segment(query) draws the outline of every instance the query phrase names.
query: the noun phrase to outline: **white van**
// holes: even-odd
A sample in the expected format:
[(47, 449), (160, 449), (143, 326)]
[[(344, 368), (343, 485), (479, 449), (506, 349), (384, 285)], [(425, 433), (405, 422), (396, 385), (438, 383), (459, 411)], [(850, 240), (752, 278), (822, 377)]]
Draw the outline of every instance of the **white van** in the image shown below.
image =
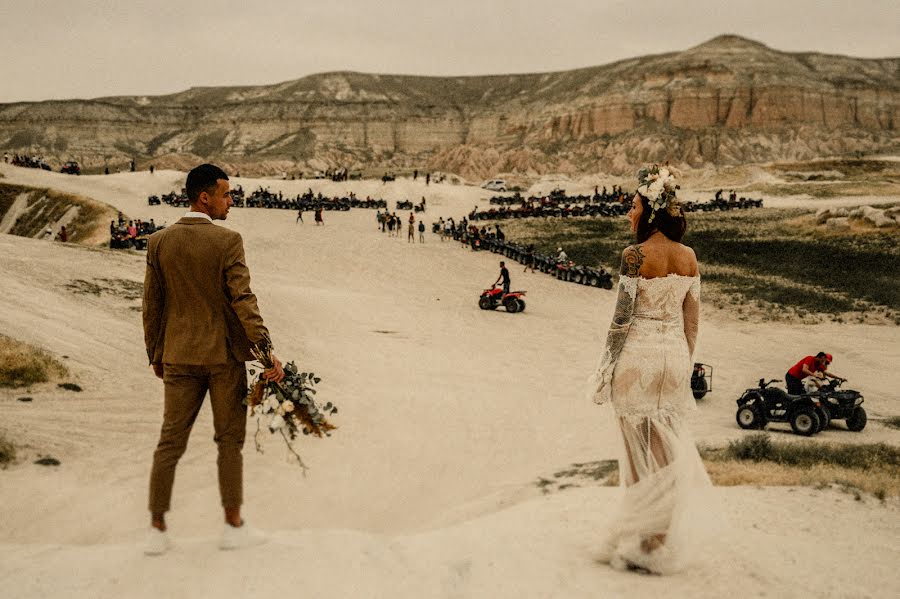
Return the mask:
[(505, 192), (507, 188), (507, 184), (505, 180), (499, 179), (495, 179), (486, 182), (482, 186), (482, 188), (493, 191)]

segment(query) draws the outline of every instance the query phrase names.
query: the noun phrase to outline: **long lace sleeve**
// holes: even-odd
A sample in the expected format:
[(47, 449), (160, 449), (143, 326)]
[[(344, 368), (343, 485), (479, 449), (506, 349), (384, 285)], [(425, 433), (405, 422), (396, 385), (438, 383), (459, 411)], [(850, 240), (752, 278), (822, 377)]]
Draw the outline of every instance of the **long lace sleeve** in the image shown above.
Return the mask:
[(595, 403), (601, 404), (609, 400), (611, 396), (611, 382), (617, 361), (625, 343), (632, 321), (637, 291), (638, 277), (622, 274), (619, 279), (618, 292), (614, 315), (608, 332), (605, 350), (597, 367), (590, 379), (590, 395)]
[(685, 337), (687, 341), (690, 357), (693, 358), (699, 326), (700, 308), (700, 280), (699, 277), (694, 280), (685, 296), (682, 307)]

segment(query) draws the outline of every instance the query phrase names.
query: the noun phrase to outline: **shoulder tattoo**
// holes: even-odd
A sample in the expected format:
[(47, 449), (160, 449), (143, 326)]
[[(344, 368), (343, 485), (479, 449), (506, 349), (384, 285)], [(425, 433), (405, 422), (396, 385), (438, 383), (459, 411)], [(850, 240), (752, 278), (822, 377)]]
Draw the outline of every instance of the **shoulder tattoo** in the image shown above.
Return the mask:
[(639, 244), (634, 246), (629, 246), (623, 253), (620, 273), (627, 276), (638, 276), (645, 257)]

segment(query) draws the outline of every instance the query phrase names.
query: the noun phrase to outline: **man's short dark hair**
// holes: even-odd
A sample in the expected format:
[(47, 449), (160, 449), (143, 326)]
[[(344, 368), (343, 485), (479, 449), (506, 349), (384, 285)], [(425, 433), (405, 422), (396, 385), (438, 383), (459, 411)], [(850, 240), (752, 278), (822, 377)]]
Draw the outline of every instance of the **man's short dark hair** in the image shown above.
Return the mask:
[(824, 352), (820, 352), (814, 357), (819, 358), (826, 358), (827, 356), (828, 355)]
[(228, 180), (227, 174), (220, 168), (211, 164), (203, 164), (191, 170), (188, 174), (186, 182), (186, 193), (191, 204), (196, 203), (201, 193), (204, 192), (211, 193), (215, 188), (219, 179)]

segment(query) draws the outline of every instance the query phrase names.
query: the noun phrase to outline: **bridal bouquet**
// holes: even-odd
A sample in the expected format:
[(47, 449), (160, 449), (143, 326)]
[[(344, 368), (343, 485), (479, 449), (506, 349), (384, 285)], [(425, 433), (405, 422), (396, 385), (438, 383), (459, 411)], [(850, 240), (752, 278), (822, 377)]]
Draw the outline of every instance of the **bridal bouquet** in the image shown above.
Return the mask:
[(330, 402), (321, 406), (313, 399), (316, 392), (314, 386), (322, 380), (313, 373), (299, 372), (294, 362), (289, 362), (283, 366), (285, 375), (280, 384), (264, 380), (261, 375), (264, 371), (273, 367), (273, 349), (270, 341), (266, 338), (261, 344), (253, 346), (252, 353), (263, 368), (258, 371), (252, 367), (249, 374), (253, 377), (244, 403), (251, 408), (251, 416), (257, 417), (257, 430), (254, 438), (257, 451), (263, 453), (259, 440), (260, 424), (264, 421), (271, 434), (280, 433), (287, 447), (304, 471), (308, 468), (293, 446), (293, 442), (301, 431), (303, 435), (330, 436), (330, 431), (336, 428), (325, 418), (338, 413), (337, 407)]

